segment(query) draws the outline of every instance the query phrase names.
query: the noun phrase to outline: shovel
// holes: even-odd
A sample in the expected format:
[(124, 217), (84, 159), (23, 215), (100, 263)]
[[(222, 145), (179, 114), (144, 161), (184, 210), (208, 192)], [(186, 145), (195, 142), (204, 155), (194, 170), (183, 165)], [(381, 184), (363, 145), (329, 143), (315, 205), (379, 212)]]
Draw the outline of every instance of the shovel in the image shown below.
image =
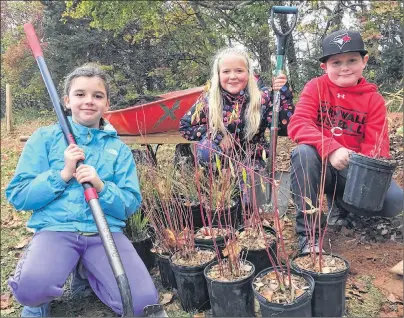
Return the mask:
[[(132, 298), (130, 287), (122, 262), (104, 214), (99, 203), (97, 192), (91, 183), (83, 183), (84, 192), (85, 198), (89, 205), (105, 250), (107, 256), (117, 282), (121, 297), (123, 306), (123, 317), (134, 317)], [(24, 25), (24, 30), (26, 34), (29, 45), (37, 62), (39, 68), (54, 107), (58, 120), (60, 126), (68, 144), (76, 144), (70, 125), (62, 108), (59, 102), (59, 97), (44, 59), (42, 50), (38, 39), (32, 24), (28, 23)], [(143, 311), (144, 315), (158, 317), (168, 317), (160, 304), (146, 306)], [(77, 167), (83, 164), (83, 161), (78, 161)]]
[[(277, 37), (277, 58), (275, 76), (276, 76), (280, 73), (284, 66), (284, 62), (285, 48), (288, 36), (293, 30), (297, 21), (298, 7), (282, 6), (273, 6), (271, 10), (271, 25)], [(273, 99), (273, 112), (270, 133), (270, 149), (267, 162), (267, 171), (270, 177), (274, 182), (276, 177), (274, 166), (276, 158), (276, 152), (278, 133), (278, 125), (280, 105), (280, 90), (274, 92)], [(276, 14), (288, 14), (295, 15), (289, 30), (284, 33), (277, 28), (275, 24), (275, 18)], [(268, 188), (270, 194), (266, 197), (269, 202), (267, 203), (274, 205), (276, 196), (274, 193), (276, 188), (274, 184)], [(289, 184), (289, 173), (283, 173), (280, 177), (280, 186)], [(286, 200), (286, 204), (281, 204), (282, 209), (286, 210), (289, 196), (283, 195), (282, 202)]]

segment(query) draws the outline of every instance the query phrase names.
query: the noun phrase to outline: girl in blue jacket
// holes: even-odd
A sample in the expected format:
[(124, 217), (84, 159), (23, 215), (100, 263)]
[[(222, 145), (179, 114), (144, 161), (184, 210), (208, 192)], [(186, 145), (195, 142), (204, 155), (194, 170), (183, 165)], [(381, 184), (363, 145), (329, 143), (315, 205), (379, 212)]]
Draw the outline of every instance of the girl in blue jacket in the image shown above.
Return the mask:
[[(91, 287), (100, 300), (118, 314), (122, 314), (123, 310), (119, 290), (99, 235), (90, 209), (85, 200), (82, 183), (91, 182), (98, 193), (100, 204), (104, 212), (112, 233), (130, 284), (135, 314), (140, 316), (144, 307), (158, 302), (158, 295), (148, 271), (129, 240), (122, 232), (127, 218), (139, 208), (142, 199), (140, 192), (135, 164), (129, 147), (120, 141), (114, 128), (101, 117), (108, 110), (110, 93), (106, 74), (95, 66), (87, 65), (78, 68), (68, 75), (65, 82), (65, 106), (72, 114), (68, 118), (78, 145), (67, 146), (62, 130), (58, 124), (38, 129), (28, 140), (20, 157), (14, 176), (6, 190), (7, 199), (18, 210), (34, 210), (27, 226), (35, 230), (35, 234), (18, 264), (14, 276), (10, 278), (8, 283), (16, 299), (25, 306), (22, 312), (23, 317), (49, 315), (49, 302), (63, 294), (63, 287), (70, 273), (74, 271), (79, 263), (83, 275), (87, 278)], [(76, 169), (76, 163), (81, 159), (85, 163)]]

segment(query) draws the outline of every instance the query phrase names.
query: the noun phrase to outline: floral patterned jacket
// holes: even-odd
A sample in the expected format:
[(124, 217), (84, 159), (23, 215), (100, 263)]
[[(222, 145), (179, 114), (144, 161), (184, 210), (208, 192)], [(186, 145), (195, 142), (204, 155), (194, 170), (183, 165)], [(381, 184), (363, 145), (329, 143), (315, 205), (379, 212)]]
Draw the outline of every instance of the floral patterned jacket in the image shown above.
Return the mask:
[[(199, 141), (200, 145), (209, 143), (210, 147), (221, 153), (221, 149), (219, 145), (223, 137), (222, 132), (217, 132), (215, 137), (210, 143), (210, 133), (208, 127), (208, 92), (203, 92), (196, 102), (180, 121), (180, 126), (179, 130), (184, 138), (191, 141)], [(223, 105), (223, 119), (224, 125), (227, 131), (234, 139), (237, 145), (245, 150), (247, 145), (244, 137), (245, 123), (245, 112), (249, 99), (248, 92), (242, 91), (237, 95), (232, 95), (222, 89)], [(248, 144), (254, 148), (255, 152), (255, 159), (262, 160), (262, 149), (265, 149), (268, 155), (269, 145), (264, 135), (266, 129), (271, 127), (272, 115), (273, 108), (272, 103), (273, 94), (272, 89), (265, 86), (260, 79), (258, 81), (259, 88), (262, 94), (261, 103), (261, 120), (258, 132)], [(281, 136), (287, 136), (287, 128), (290, 118), (294, 111), (293, 98), (292, 92), (287, 84), (281, 88), (281, 99), (279, 115), (279, 129), (278, 134)], [(198, 153), (198, 157), (200, 161), (208, 161), (206, 154)]]

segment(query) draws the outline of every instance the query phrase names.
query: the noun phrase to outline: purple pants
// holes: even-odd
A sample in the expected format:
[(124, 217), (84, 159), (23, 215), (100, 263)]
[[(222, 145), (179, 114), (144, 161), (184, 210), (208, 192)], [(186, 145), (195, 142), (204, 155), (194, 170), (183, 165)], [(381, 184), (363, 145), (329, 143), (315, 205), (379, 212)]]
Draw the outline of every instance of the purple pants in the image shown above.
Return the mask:
[[(8, 283), (11, 288), (16, 299), (22, 304), (28, 306), (39, 306), (63, 295), (63, 287), (69, 275), (75, 268), (80, 260), (88, 273), (88, 279), (91, 287), (100, 300), (118, 314), (123, 314), (122, 303), (118, 287), (99, 235), (89, 236), (84, 236), (77, 233), (67, 232), (41, 231), (33, 236), (17, 266), (14, 276), (9, 279)], [(144, 306), (158, 303), (158, 293), (150, 276), (144, 264), (131, 243), (123, 233), (112, 233), (130, 284), (135, 316), (141, 316)]]

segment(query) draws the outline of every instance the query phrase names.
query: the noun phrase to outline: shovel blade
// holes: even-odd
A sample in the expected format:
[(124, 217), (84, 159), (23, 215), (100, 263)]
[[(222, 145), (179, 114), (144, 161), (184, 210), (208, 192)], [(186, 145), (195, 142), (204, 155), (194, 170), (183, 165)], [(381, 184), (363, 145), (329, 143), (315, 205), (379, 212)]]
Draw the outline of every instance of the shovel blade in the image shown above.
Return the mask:
[(168, 317), (168, 316), (164, 309), (162, 305), (158, 304), (153, 304), (155, 305), (147, 305), (143, 310), (143, 316), (146, 317)]

